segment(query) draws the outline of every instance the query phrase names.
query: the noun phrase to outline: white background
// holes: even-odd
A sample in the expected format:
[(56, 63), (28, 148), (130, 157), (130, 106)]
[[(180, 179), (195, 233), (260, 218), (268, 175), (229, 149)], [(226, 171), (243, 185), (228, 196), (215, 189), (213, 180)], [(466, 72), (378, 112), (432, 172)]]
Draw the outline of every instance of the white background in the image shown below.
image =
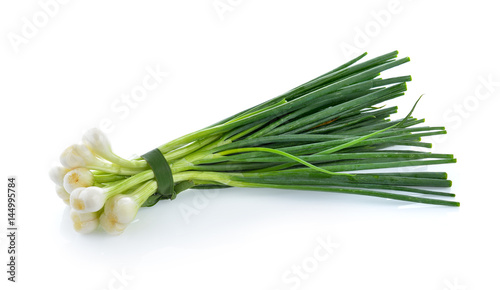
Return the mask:
[[(493, 1), (462, 1), (229, 1), (74, 1), (60, 2), (42, 1), (1, 1), (0, 16), (1, 173), (0, 179), (15, 174), (18, 179), (18, 284), (8, 283), (4, 265), (7, 261), (6, 218), (6, 197), (0, 198), (1, 236), (1, 289), (36, 289), (41, 286), (53, 289), (309, 289), (500, 289), (500, 259), (498, 175), (498, 113), (500, 90), (498, 10)], [(403, 115), (420, 94), (426, 94), (413, 115), (426, 118), (428, 125), (445, 125), (449, 133), (445, 138), (432, 138), (434, 152), (454, 153), (459, 163), (417, 169), (448, 172), (461, 207), (413, 206), (403, 202), (329, 193), (242, 189), (185, 192), (174, 201), (165, 201), (150, 209), (141, 209), (137, 219), (122, 236), (112, 237), (99, 233), (83, 236), (72, 231), (67, 208), (57, 197), (47, 173), (65, 147), (79, 141), (84, 130), (97, 126), (106, 130), (117, 152), (126, 157), (143, 154), (156, 146), (277, 95), (350, 59), (347, 46), (357, 54), (368, 50), (370, 58), (397, 49), (401, 56), (411, 56), (411, 62), (383, 76), (412, 74), (407, 95), (396, 101)], [(126, 103), (123, 96), (133, 93), (153, 69), (161, 71), (155, 86), (139, 101)], [(321, 262), (315, 255), (324, 240), (336, 243), (331, 253), (323, 250)], [(293, 267), (302, 267), (302, 277), (292, 275)], [(181, 209), (192, 208), (197, 214), (183, 215)]]

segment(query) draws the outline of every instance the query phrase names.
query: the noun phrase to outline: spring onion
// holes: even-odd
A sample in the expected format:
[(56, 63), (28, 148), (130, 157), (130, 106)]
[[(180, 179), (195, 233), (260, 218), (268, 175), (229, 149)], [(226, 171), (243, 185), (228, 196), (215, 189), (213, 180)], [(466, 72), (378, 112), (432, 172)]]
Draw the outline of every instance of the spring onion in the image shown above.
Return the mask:
[[(425, 121), (411, 116), (415, 106), (405, 118), (394, 120), (389, 118), (397, 111), (397, 107), (383, 107), (381, 103), (404, 95), (411, 76), (380, 78), (382, 72), (408, 62), (409, 58), (396, 58), (399, 52), (395, 51), (360, 63), (366, 53), (285, 93), (209, 126), (166, 143), (139, 158), (131, 159), (122, 158), (113, 152), (108, 138), (98, 129), (92, 129), (85, 133), (80, 144), (72, 145), (61, 154), (60, 161), (62, 165), (51, 170), (49, 175), (56, 185), (57, 194), (72, 207), (71, 217), (78, 232), (89, 233), (100, 225), (109, 234), (121, 234), (135, 217), (141, 207), (155, 206), (159, 200), (174, 199), (180, 192), (189, 189), (240, 187), (332, 192), (362, 195), (411, 202), (459, 207), (459, 202), (448, 199), (455, 194), (438, 190), (452, 186), (445, 172), (401, 171), (402, 167), (455, 163), (454, 155), (415, 150), (432, 147), (430, 143), (422, 142), (422, 138), (446, 133), (445, 127), (420, 125)], [(392, 169), (392, 172), (382, 172), (377, 169)], [(399, 149), (403, 146), (416, 148)]]

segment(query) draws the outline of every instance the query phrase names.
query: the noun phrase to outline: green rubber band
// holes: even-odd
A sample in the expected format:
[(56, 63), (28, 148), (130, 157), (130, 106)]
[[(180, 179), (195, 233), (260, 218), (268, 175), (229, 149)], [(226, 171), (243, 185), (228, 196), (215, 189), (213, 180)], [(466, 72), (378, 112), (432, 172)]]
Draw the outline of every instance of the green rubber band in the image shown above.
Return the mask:
[(170, 166), (159, 149), (156, 148), (152, 150), (141, 156), (149, 165), (153, 172), (158, 185), (157, 193), (165, 198), (169, 199), (173, 199), (177, 196), (174, 190), (174, 182), (173, 177)]

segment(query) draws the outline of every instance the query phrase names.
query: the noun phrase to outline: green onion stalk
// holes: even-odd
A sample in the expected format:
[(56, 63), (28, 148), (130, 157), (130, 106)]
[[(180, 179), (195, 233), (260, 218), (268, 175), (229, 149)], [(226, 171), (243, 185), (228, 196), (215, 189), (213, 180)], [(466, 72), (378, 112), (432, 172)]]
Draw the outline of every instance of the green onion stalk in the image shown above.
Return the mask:
[[(389, 117), (397, 112), (397, 107), (384, 107), (381, 103), (403, 96), (411, 79), (410, 75), (381, 79), (380, 73), (410, 61), (408, 57), (398, 59), (396, 51), (363, 62), (366, 53), (326, 73), (274, 98), (229, 117), (219, 122), (161, 145), (154, 150), (167, 171), (158, 171), (145, 158), (125, 159), (114, 153), (106, 136), (99, 129), (91, 129), (83, 135), (82, 143), (69, 146), (60, 157), (61, 166), (54, 167), (49, 175), (56, 184), (56, 192), (62, 200), (71, 206), (71, 215), (75, 230), (82, 233), (90, 233), (100, 226), (108, 233), (120, 234), (135, 217), (140, 208), (154, 206), (161, 200), (174, 198), (184, 190), (191, 189), (240, 187), (332, 192), (362, 195), (409, 202), (459, 207), (459, 202), (449, 199), (455, 195), (438, 189), (452, 185), (445, 172), (425, 172), (401, 170), (402, 167), (455, 163), (453, 154), (442, 154), (416, 150), (431, 147), (430, 143), (422, 142), (423, 137), (446, 134), (445, 127), (421, 125), (425, 121), (412, 116), (413, 108), (405, 118), (393, 120)], [(170, 189), (166, 192), (162, 188), (166, 185)]]

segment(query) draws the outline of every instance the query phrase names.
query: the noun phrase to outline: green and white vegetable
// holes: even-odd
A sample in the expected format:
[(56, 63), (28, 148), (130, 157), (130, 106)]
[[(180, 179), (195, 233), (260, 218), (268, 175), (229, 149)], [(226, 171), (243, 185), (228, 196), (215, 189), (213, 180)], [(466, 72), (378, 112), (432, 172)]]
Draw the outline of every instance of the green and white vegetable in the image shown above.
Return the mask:
[[(458, 202), (447, 199), (455, 194), (436, 190), (452, 186), (445, 172), (421, 172), (401, 171), (400, 167), (452, 163), (457, 162), (453, 155), (398, 148), (402, 146), (430, 148), (430, 143), (422, 142), (420, 138), (446, 133), (444, 127), (423, 126), (424, 119), (417, 119), (408, 114), (407, 118), (396, 120), (388, 119), (397, 111), (397, 107), (382, 107), (381, 103), (404, 95), (410, 75), (383, 79), (378, 76), (384, 71), (408, 62), (409, 58), (398, 59), (396, 51), (359, 63), (366, 53), (318, 77), (283, 94), (207, 127), (183, 136), (157, 147), (171, 168), (174, 184), (175, 194), (168, 197), (157, 192), (158, 184), (154, 174), (147, 162), (141, 158), (130, 160), (115, 155), (106, 136), (96, 128), (85, 133), (81, 144), (72, 145), (61, 154), (60, 161), (63, 166), (52, 169), (49, 174), (55, 184), (58, 195), (72, 207), (71, 217), (76, 231), (86, 233), (93, 231), (99, 225), (110, 234), (120, 234), (135, 217), (140, 207), (155, 205), (160, 199), (174, 199), (176, 194), (190, 188), (261, 187), (310, 191), (320, 191), (364, 195), (411, 202), (451, 206), (459, 206)], [(392, 172), (378, 172), (373, 170), (392, 168)]]

